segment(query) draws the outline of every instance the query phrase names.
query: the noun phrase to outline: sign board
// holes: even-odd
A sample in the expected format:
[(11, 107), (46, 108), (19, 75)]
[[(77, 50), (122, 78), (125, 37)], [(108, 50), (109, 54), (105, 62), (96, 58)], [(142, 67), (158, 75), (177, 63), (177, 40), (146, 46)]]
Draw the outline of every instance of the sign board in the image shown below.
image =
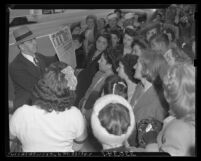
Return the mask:
[(76, 67), (76, 63), (75, 50), (73, 44), (72, 36), (70, 30), (68, 26), (65, 26), (65, 27), (53, 34), (49, 35), (49, 37), (52, 43), (55, 50), (60, 61), (66, 63), (74, 68)]

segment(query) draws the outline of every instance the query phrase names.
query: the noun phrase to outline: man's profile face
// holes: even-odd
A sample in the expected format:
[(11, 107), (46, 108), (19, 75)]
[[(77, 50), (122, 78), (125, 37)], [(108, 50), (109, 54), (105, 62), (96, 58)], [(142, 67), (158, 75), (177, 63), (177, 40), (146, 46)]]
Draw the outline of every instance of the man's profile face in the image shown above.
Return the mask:
[(23, 44), (23, 49), (24, 51), (29, 53), (34, 54), (37, 52), (37, 43), (35, 38), (30, 40), (23, 42), (22, 46)]

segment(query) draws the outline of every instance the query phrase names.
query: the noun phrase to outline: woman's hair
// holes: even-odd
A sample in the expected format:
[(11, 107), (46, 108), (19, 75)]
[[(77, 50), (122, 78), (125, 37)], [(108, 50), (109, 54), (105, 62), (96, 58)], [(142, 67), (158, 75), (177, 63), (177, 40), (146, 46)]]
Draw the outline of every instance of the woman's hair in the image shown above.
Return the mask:
[(70, 109), (74, 102), (75, 98), (75, 92), (69, 89), (68, 85), (68, 81), (65, 78), (65, 74), (60, 71), (62, 70), (68, 66), (68, 65), (62, 62), (57, 62), (52, 64), (51, 64), (42, 77), (35, 86), (33, 90), (34, 102), (35, 105), (39, 105), (40, 108), (43, 109), (48, 112), (57, 111), (65, 111), (65, 109)]
[(82, 28), (81, 27), (81, 22), (77, 22), (72, 24), (71, 24), (70, 28), (71, 34), (76, 27)]
[(130, 125), (130, 116), (129, 111), (124, 105), (117, 103), (109, 103), (111, 104), (107, 104), (100, 112), (98, 117), (102, 126), (108, 131), (108, 133), (120, 136), (121, 135), (126, 133), (128, 128)]
[(144, 76), (148, 81), (153, 82), (159, 74), (160, 77), (163, 77), (167, 71), (168, 66), (169, 66), (163, 55), (158, 51), (155, 51), (149, 48), (146, 50), (144, 50), (139, 60), (141, 62), (142, 66), (142, 76)]
[[(170, 42), (168, 37), (167, 34), (163, 33), (162, 34), (159, 34), (155, 36), (152, 39), (154, 39), (156, 42), (163, 42), (166, 46), (169, 46)], [(150, 39), (151, 40), (151, 39)], [(150, 41), (151, 42), (151, 41)]]
[(170, 107), (178, 119), (179, 118), (188, 119), (190, 118), (195, 121), (195, 68), (192, 64), (184, 63), (178, 63), (168, 69), (168, 72), (163, 80), (165, 92), (165, 95), (167, 100), (170, 105)]
[(119, 64), (119, 60), (122, 55), (123, 55), (123, 51), (122, 50), (117, 48), (113, 49), (114, 48), (108, 48), (107, 51), (106, 49), (104, 53), (103, 51), (103, 55), (105, 59), (107, 62), (108, 63), (112, 65), (112, 69), (113, 73), (117, 73), (117, 69)]
[(122, 37), (121, 38), (121, 33), (117, 30), (112, 30), (108, 33), (116, 35), (119, 39), (119, 41)]
[(126, 100), (128, 97), (127, 92), (128, 88), (126, 83), (125, 80), (122, 79), (122, 78), (115, 74), (116, 75), (112, 75), (106, 78), (105, 83), (103, 87), (103, 89), (104, 95), (109, 94), (114, 94), (119, 95), (125, 98)]
[(134, 45), (138, 45), (141, 49), (146, 50), (148, 48), (148, 44), (141, 38), (135, 38), (131, 46), (133, 49)]
[(73, 40), (78, 40), (81, 44), (83, 42), (84, 38), (84, 36), (80, 34), (73, 34), (72, 37)]
[(137, 55), (127, 54), (126, 55), (120, 58), (119, 62), (121, 62), (124, 67), (124, 71), (125, 73), (131, 81), (137, 84), (137, 83), (140, 81), (134, 78), (135, 73), (135, 69), (133, 68), (136, 64), (138, 59), (138, 56)]
[(126, 28), (124, 34), (125, 35), (126, 34), (134, 38), (136, 35), (137, 37), (137, 32), (132, 29), (128, 28)]
[(94, 15), (88, 15), (85, 20), (86, 20), (86, 23), (88, 19), (93, 19), (94, 20), (94, 24), (97, 25), (97, 17)]
[(172, 55), (175, 59), (176, 62), (185, 62), (192, 63), (192, 61), (190, 57), (181, 49), (180, 49), (177, 47), (173, 47), (171, 48), (172, 52)]

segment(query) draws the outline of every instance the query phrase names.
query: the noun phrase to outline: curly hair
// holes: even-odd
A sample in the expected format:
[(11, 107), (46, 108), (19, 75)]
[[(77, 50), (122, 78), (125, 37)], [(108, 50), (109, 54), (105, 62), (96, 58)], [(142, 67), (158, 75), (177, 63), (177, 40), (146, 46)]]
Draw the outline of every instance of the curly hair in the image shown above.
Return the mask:
[(68, 82), (65, 78), (65, 74), (60, 71), (69, 65), (62, 62), (57, 62), (52, 64), (51, 64), (42, 77), (35, 86), (33, 90), (34, 102), (34, 104), (39, 106), (42, 110), (43, 109), (48, 112), (52, 112), (53, 110), (58, 112), (61, 111), (65, 111), (66, 109), (70, 109), (73, 104), (74, 104), (75, 96), (75, 92), (70, 90), (68, 86)]
[(170, 105), (170, 107), (175, 114), (177, 118), (193, 118), (195, 121), (195, 68), (192, 64), (186, 63), (177, 63), (169, 69), (167, 74), (164, 78), (163, 80), (165, 92), (165, 95), (167, 100)]
[(111, 103), (107, 105), (100, 111), (98, 118), (99, 117), (100, 122), (102, 126), (106, 128), (107, 131), (111, 134), (117, 135), (119, 136), (126, 133), (128, 128), (130, 125), (130, 119), (129, 110), (121, 104), (117, 103)]

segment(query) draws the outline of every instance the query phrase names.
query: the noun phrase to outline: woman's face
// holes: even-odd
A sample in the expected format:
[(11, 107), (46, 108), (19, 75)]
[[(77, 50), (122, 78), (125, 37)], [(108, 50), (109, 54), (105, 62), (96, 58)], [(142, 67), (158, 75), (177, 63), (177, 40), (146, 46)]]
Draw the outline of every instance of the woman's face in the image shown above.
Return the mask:
[(107, 48), (108, 44), (107, 39), (101, 36), (97, 39), (96, 44), (96, 49), (101, 52), (105, 50)]
[(122, 78), (123, 79), (124, 79), (128, 76), (125, 74), (124, 68), (124, 66), (120, 61), (119, 63), (119, 67), (117, 68), (118, 76)]
[(133, 41), (133, 37), (132, 37), (127, 34), (125, 34), (123, 40), (124, 48), (130, 48)]
[(90, 18), (89, 19), (88, 18), (86, 23), (88, 27), (88, 28), (93, 29), (95, 25), (94, 23), (94, 19)]
[(78, 26), (74, 28), (72, 32), (72, 36), (74, 34), (80, 34), (81, 28)]
[(139, 45), (135, 44), (133, 48), (133, 55), (138, 55), (140, 57), (142, 55), (142, 51)]
[(154, 28), (152, 29), (148, 31), (147, 30), (146, 37), (147, 41), (149, 41), (152, 36), (157, 33), (157, 32), (156, 28)]
[(119, 39), (117, 35), (115, 34), (111, 34), (112, 44), (113, 47), (115, 47), (119, 41)]
[(105, 27), (105, 23), (104, 19), (99, 19), (98, 22), (98, 27), (101, 29)]
[(134, 65), (135, 73), (134, 78), (139, 79), (141, 80), (142, 78), (142, 65), (140, 61), (139, 62), (139, 58), (138, 60), (135, 66)]
[(108, 23), (111, 28), (113, 28), (117, 26), (117, 21), (118, 23), (117, 18), (113, 18), (109, 20)]

